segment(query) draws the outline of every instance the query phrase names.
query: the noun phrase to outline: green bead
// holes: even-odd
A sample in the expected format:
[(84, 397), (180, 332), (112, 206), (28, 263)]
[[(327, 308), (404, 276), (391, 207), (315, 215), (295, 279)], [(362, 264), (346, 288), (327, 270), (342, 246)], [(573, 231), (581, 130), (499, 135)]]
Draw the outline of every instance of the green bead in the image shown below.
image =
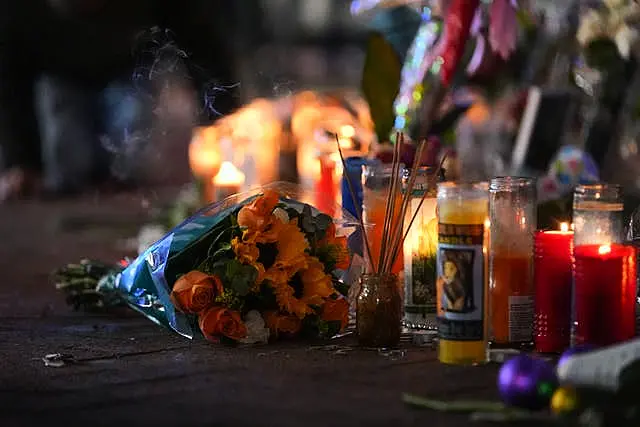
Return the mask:
[(552, 412), (557, 415), (565, 415), (574, 412), (578, 409), (578, 397), (575, 389), (567, 387), (561, 387), (556, 390), (551, 399), (551, 403), (550, 404)]

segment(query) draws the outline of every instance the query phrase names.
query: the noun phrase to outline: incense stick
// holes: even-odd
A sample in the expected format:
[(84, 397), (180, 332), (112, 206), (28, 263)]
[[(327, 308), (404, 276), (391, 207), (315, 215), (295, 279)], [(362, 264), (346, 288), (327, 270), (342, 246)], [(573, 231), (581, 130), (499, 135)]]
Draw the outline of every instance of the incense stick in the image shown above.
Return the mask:
[(395, 210), (395, 198), (397, 190), (397, 185), (399, 170), (400, 146), (403, 140), (403, 135), (399, 131), (396, 135), (396, 143), (394, 147), (392, 166), (391, 176), (388, 188), (382, 237), (378, 263), (378, 270), (382, 267), (387, 247), (390, 241), (389, 237)]
[(349, 176), (347, 167), (340, 144), (340, 140), (337, 134), (335, 135), (339, 154), (343, 167), (344, 180), (345, 178), (356, 213), (356, 216), (362, 230), (363, 238), (365, 245), (369, 262), (375, 274), (378, 271), (374, 264), (366, 231), (362, 217), (361, 209), (359, 208), (353, 187)]
[[(416, 167), (416, 160), (411, 170), (406, 190), (401, 201), (400, 210), (391, 235), (392, 248), (396, 246), (397, 242), (402, 237), (402, 228), (403, 220), (405, 217), (411, 194), (413, 190), (417, 176), (418, 167)], [(395, 259), (390, 258), (391, 253), (387, 252), (384, 266), (385, 270), (383, 271), (389, 271), (394, 263)], [(420, 144), (415, 159), (421, 159), (427, 142), (424, 139)]]
[(439, 165), (432, 176), (434, 177), (432, 182), (428, 182), (427, 188), (422, 196), (420, 201), (411, 219), (406, 228), (404, 235), (398, 245), (398, 246), (393, 249), (392, 254), (394, 258), (398, 255), (398, 253), (404, 242), (408, 236), (410, 230), (427, 196), (430, 192), (432, 184), (437, 184), (437, 180), (441, 170), (447, 157), (447, 153), (445, 153)]

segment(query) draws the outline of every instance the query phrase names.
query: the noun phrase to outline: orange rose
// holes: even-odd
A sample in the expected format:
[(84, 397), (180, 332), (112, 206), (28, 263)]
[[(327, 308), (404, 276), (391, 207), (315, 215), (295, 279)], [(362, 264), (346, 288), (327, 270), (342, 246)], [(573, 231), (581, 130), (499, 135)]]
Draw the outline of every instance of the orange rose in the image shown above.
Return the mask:
[(345, 329), (348, 323), (349, 315), (349, 304), (346, 299), (341, 297), (337, 299), (328, 298), (322, 308), (321, 316), (320, 316), (323, 321), (331, 322), (332, 321), (340, 321), (341, 325), (341, 330)]
[(223, 284), (217, 276), (210, 275), (194, 270), (180, 277), (176, 282), (171, 293), (170, 298), (175, 307), (179, 310), (185, 313), (197, 313), (211, 306), (218, 295), (222, 294), (223, 290)]
[(266, 325), (270, 330), (273, 336), (277, 337), (281, 334), (290, 335), (294, 335), (298, 333), (302, 327), (302, 323), (301, 319), (294, 315), (282, 314), (274, 311), (263, 313), (263, 315)]
[(211, 341), (217, 341), (220, 335), (237, 341), (247, 336), (247, 329), (245, 325), (242, 321), (239, 312), (220, 306), (214, 306), (199, 314), (199, 326), (204, 336)]
[(267, 222), (273, 210), (279, 201), (279, 197), (278, 193), (272, 190), (266, 190), (263, 195), (256, 198), (253, 202), (242, 207), (238, 213), (237, 221), (239, 225), (251, 229), (262, 229)]

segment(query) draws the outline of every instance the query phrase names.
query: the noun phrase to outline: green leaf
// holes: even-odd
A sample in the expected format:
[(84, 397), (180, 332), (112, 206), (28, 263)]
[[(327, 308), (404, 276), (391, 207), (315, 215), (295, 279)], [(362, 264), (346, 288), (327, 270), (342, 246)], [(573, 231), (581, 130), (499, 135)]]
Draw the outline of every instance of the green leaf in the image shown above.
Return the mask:
[(362, 81), (362, 90), (365, 98), (368, 102), (377, 135), (380, 142), (387, 141), (392, 130), (394, 118), (393, 105), (399, 90), (401, 75), (401, 61), (391, 44), (379, 33), (375, 33), (370, 36), (367, 45)]
[(234, 259), (230, 261), (226, 264), (226, 275), (227, 283), (229, 283), (232, 290), (239, 296), (244, 296), (248, 294), (252, 286), (254, 285), (258, 275), (258, 271), (252, 266), (243, 264), (239, 261)]
[(332, 218), (329, 216), (325, 214), (320, 214), (315, 217), (315, 221), (317, 229), (319, 230), (326, 231), (329, 227), (332, 222)]

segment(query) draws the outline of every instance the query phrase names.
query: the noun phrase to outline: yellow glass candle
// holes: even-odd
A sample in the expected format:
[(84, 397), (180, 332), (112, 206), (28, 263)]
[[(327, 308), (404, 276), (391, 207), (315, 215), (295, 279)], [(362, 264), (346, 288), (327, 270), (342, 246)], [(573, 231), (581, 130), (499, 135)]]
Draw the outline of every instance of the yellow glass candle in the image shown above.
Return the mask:
[(441, 362), (451, 364), (472, 364), (483, 363), (488, 360), (488, 265), (487, 261), (488, 231), (488, 187), (487, 183), (461, 184), (446, 182), (438, 185), (438, 237), (436, 290), (437, 294), (437, 317), (439, 341), (438, 357)]

